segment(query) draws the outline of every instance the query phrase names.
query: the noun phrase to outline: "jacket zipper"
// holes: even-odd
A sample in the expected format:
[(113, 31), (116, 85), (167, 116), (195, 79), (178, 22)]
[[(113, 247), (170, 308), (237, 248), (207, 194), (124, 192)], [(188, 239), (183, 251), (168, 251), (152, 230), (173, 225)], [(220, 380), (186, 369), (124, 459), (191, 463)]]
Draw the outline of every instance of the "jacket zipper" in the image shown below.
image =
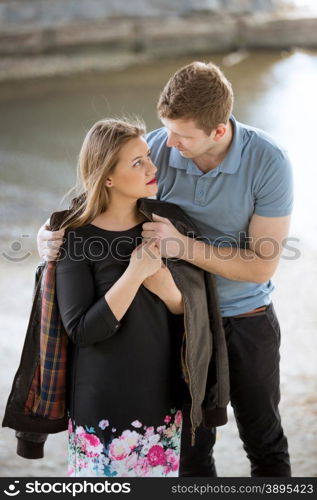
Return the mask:
[(191, 426), (191, 446), (195, 446), (195, 434), (196, 428), (193, 423), (193, 398), (192, 391), (191, 386), (192, 388), (192, 383), (190, 373), (190, 369), (189, 371), (187, 360), (188, 344), (187, 323), (187, 315), (186, 311), (187, 309), (186, 305), (185, 300), (183, 300), (184, 306), (184, 322), (185, 338), (186, 342), (185, 344), (184, 363), (187, 372), (189, 383), (189, 390), (191, 398), (190, 418)]

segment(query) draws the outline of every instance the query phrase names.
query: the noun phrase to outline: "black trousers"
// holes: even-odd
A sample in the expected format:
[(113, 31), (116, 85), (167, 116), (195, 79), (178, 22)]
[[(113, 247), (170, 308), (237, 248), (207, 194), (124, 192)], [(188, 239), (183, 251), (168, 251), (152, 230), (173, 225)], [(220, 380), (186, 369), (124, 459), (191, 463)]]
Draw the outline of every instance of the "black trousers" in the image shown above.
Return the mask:
[[(291, 476), (291, 471), (287, 440), (283, 432), (278, 406), (280, 399), (279, 363), (280, 331), (279, 324), (272, 303), (265, 311), (257, 313), (253, 316), (240, 318), (236, 317), (222, 318), (226, 336), (228, 349), (230, 374), (230, 397), (236, 420), (240, 437), (251, 465), (251, 476), (263, 477), (272, 477)], [(213, 477), (217, 476), (213, 456), (213, 448), (216, 438), (216, 429), (207, 429), (201, 426), (197, 429), (195, 446), (191, 447), (190, 431), (189, 404), (185, 404), (183, 410), (183, 423), (180, 468), (180, 477)]]

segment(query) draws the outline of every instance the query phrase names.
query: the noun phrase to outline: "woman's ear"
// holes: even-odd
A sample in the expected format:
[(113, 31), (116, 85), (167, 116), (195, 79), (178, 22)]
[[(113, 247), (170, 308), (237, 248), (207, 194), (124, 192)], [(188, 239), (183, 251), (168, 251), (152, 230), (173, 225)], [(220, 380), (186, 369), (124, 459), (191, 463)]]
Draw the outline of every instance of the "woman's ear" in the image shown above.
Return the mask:
[(107, 178), (106, 181), (106, 187), (112, 187), (113, 184), (111, 179), (109, 178)]

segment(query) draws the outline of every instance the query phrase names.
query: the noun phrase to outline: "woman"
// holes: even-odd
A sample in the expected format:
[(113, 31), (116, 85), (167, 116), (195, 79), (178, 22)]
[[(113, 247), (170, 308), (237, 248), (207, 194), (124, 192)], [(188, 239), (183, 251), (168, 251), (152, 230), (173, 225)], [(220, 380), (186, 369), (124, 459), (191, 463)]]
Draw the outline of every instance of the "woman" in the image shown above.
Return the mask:
[(79, 156), (79, 166), (84, 189), (80, 204), (62, 226), (67, 229), (66, 238), (56, 270), (56, 285), (58, 305), (63, 324), (71, 341), (71, 358), (69, 380), (69, 476), (178, 476), (182, 414), (179, 399), (180, 366), (179, 341), (183, 328), (183, 309), (182, 296), (169, 271), (163, 264), (157, 242), (142, 243), (141, 232), (145, 217), (138, 211), (137, 200), (157, 193), (156, 168), (151, 161), (149, 148), (143, 138), (144, 130), (141, 125), (115, 120), (101, 120), (93, 126), (86, 136)]
[[(177, 476), (179, 462), (180, 431), (185, 447), (193, 445), (201, 424), (210, 429), (227, 423), (226, 409), (229, 399), (229, 377), (226, 345), (213, 277), (207, 272), (182, 260), (168, 259), (162, 264), (159, 250), (155, 241), (142, 245), (140, 236), (143, 220), (152, 220), (154, 214), (171, 221), (180, 233), (198, 239), (199, 231), (185, 212), (177, 205), (150, 198), (156, 191), (155, 167), (151, 162), (141, 126), (115, 120), (103, 120), (92, 127), (85, 140), (79, 157), (84, 191), (71, 205), (69, 210), (52, 213), (48, 227), (40, 236), (50, 262), (42, 262), (37, 270), (32, 308), (20, 362), (8, 400), (2, 425), (16, 429), (18, 455), (30, 459), (42, 458), (47, 435), (65, 430), (69, 421), (70, 476)], [(66, 237), (58, 262), (53, 261), (61, 236), (66, 228)], [(186, 475), (186, 456), (180, 467), (181, 475)]]

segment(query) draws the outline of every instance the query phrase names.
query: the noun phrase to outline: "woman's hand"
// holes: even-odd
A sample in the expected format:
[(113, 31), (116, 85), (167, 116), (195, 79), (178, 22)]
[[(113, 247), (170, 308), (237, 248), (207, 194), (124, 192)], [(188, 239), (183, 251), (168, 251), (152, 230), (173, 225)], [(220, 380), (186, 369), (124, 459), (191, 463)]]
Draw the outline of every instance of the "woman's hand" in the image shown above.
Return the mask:
[(142, 282), (147, 278), (155, 273), (161, 269), (162, 263), (160, 250), (158, 244), (156, 240), (150, 240), (150, 241), (142, 243), (134, 249), (131, 255), (130, 261), (128, 269), (137, 274), (138, 278), (140, 278)]
[(156, 242), (153, 240), (147, 243), (143, 243), (134, 249), (131, 255), (130, 262), (126, 270), (111, 288), (110, 288), (105, 295), (105, 299), (116, 318), (119, 322), (131, 304), (143, 281), (149, 276), (157, 272), (160, 268), (162, 263), (159, 249)]
[(170, 311), (174, 314), (183, 314), (183, 306), (182, 295), (180, 291), (177, 287), (175, 283), (171, 273), (167, 267), (162, 263), (162, 267), (155, 273), (145, 279), (142, 284), (150, 291), (159, 297), (166, 305)]

